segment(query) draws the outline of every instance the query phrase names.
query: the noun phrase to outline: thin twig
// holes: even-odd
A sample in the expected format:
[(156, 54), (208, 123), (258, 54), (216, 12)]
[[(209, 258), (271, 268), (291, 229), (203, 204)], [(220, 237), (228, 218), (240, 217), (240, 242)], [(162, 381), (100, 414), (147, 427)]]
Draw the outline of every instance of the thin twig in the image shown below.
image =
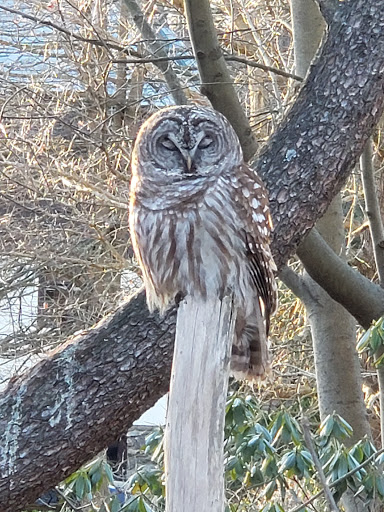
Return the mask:
[(313, 462), (318, 474), (319, 478), (321, 484), (326, 498), (330, 507), (330, 510), (335, 512), (339, 510), (336, 503), (326, 479), (323, 469), (315, 449), (311, 435), (309, 423), (308, 419), (304, 416), (301, 421), (301, 425), (303, 430), (304, 439), (306, 443), (308, 449), (311, 454)]
[(28, 88), (29, 87), (25, 86), (20, 88), (19, 88), (5, 100), (0, 111), (0, 122), (4, 117), (4, 113), (7, 106), (12, 100), (16, 96), (21, 92)]
[(293, 73), (291, 73), (278, 69), (274, 67), (265, 65), (246, 58), (234, 55), (224, 55), (224, 59), (228, 61), (234, 61), (245, 64), (251, 67), (255, 67), (287, 78), (291, 78), (300, 82), (302, 82), (303, 78)]
[(374, 175), (374, 170), (372, 162), (372, 144), (371, 139), (368, 140), (360, 159), (360, 163), (364, 193), (366, 214), (368, 218), (373, 247), (374, 256), (379, 277), (380, 284), (384, 289), (384, 227), (380, 209)]
[[(327, 486), (331, 489), (335, 487), (348, 478), (372, 462), (376, 458), (384, 452), (384, 448), (381, 448), (362, 463), (358, 466), (348, 472), (343, 476), (336, 480), (332, 483)], [(292, 509), (288, 512), (298, 512), (317, 499), (324, 494), (324, 489), (323, 489), (309, 499), (299, 506)]]

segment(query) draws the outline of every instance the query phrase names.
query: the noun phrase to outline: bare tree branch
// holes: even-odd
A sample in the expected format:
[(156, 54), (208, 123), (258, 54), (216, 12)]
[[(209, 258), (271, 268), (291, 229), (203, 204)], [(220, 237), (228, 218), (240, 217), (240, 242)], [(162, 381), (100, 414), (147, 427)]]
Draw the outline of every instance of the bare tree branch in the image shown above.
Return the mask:
[(211, 102), (214, 108), (225, 115), (237, 131), (243, 151), (245, 160), (249, 160), (256, 152), (257, 145), (247, 118), (238, 98), (230, 75), (225, 62), (217, 37), (208, 0), (185, 0), (185, 7), (189, 31), (202, 82), (202, 91)]
[(314, 280), (320, 283), (324, 290), (335, 300), (344, 306), (358, 321), (364, 328), (368, 328), (373, 320), (378, 318), (384, 313), (384, 294), (382, 289), (370, 281), (343, 261), (328, 245), (317, 231), (313, 229), (301, 244), (297, 252), (307, 271)]
[[(19, 10), (10, 8), (0, 4), (0, 9), (4, 11), (8, 12), (37, 23), (45, 26), (50, 27), (57, 31), (62, 33), (73, 39), (83, 42), (95, 45), (95, 46), (106, 47), (106, 45), (109, 49), (113, 49), (126, 52), (126, 49), (120, 45), (110, 40), (106, 41), (99, 39), (87, 38), (79, 35), (69, 30), (64, 27), (53, 22), (47, 19), (40, 18), (29, 14)], [(138, 52), (130, 51), (129, 54), (134, 55)]]
[[(134, 22), (144, 38), (148, 41), (147, 44), (152, 54), (165, 59), (167, 55), (163, 48), (163, 44), (158, 41), (151, 27), (147, 21), (138, 4), (135, 0), (123, 0)], [(157, 65), (162, 72), (176, 104), (186, 104), (188, 101), (183, 91), (183, 89), (177, 76), (168, 61), (158, 61)]]
[(176, 74), (170, 66), (169, 61), (173, 60), (168, 57), (161, 44), (156, 37), (138, 5), (134, 0), (125, 0), (125, 2), (134, 22), (142, 33), (144, 38), (148, 40), (148, 45), (152, 53), (159, 57), (152, 59), (140, 59), (138, 52), (131, 50), (128, 51), (126, 47), (122, 46), (115, 42), (110, 40), (87, 38), (79, 35), (69, 30), (62, 26), (48, 20), (37, 17), (15, 9), (0, 5), (0, 9), (51, 28), (66, 35), (70, 38), (104, 48), (116, 50), (131, 55), (137, 55), (139, 58), (131, 63), (138, 63), (153, 62), (162, 72), (172, 95), (176, 103), (182, 104), (187, 102), (183, 89)]
[(328, 24), (331, 23), (337, 10), (338, 4), (338, 0), (317, 0), (320, 10), (325, 20)]
[[(114, 41), (101, 39), (87, 38), (79, 35), (69, 30), (62, 26), (48, 20), (31, 15), (15, 9), (0, 5), (0, 9), (17, 15), (24, 18), (49, 27), (68, 36), (73, 39), (97, 46), (121, 52), (131, 56), (136, 56), (132, 59), (111, 59), (112, 63), (133, 64), (144, 64), (151, 63), (157, 65), (161, 63), (191, 59), (195, 59), (195, 54), (186, 54), (173, 56), (165, 53), (159, 40), (153, 32), (148, 23), (146, 29), (150, 29), (152, 32), (145, 31), (147, 44), (153, 47), (153, 43), (157, 43), (157, 48), (153, 53), (157, 55), (162, 54), (162, 56), (152, 57), (142, 57), (140, 53), (132, 49), (128, 49)], [(303, 78), (295, 74), (270, 66), (233, 54), (223, 54), (223, 58), (227, 61), (239, 62), (248, 66), (253, 67), (301, 82)], [(164, 66), (158, 68), (162, 70), (167, 68)], [(132, 13), (138, 12), (134, 7)], [(142, 24), (138, 27), (141, 31)], [(179, 87), (181, 87), (180, 83), (178, 82)], [(149, 34), (152, 37), (148, 38)]]
[(291, 78), (299, 82), (303, 82), (303, 78), (293, 73), (291, 73), (278, 69), (274, 67), (265, 65), (250, 59), (249, 59), (235, 55), (226, 55), (225, 53), (224, 58), (227, 61), (232, 61), (241, 63), (251, 67), (259, 68), (259, 69), (279, 75), (287, 78)]

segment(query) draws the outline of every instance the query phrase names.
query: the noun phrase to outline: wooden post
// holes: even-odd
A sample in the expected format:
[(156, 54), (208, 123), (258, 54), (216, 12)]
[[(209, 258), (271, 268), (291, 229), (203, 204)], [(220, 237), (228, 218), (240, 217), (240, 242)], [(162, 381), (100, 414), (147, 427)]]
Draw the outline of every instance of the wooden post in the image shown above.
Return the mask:
[(204, 301), (188, 296), (179, 306), (177, 321), (175, 347), (172, 371), (165, 438), (166, 512), (223, 512), (225, 507), (223, 450), (225, 407), (227, 393), (231, 347), (233, 338), (235, 314), (231, 297), (226, 297), (221, 301), (217, 298)]

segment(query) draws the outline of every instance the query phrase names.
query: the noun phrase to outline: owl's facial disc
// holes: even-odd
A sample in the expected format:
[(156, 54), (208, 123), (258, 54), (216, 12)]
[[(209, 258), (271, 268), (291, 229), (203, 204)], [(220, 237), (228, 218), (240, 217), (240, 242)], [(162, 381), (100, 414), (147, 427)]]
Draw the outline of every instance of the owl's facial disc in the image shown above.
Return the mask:
[(209, 172), (210, 168), (207, 164), (216, 162), (220, 146), (219, 140), (211, 126), (197, 126), (191, 127), (188, 123), (185, 122), (181, 123), (167, 123), (167, 129), (165, 134), (162, 129), (156, 143), (156, 155), (160, 157), (161, 161), (156, 157), (157, 163), (162, 163), (168, 175), (171, 175), (175, 179), (181, 180), (186, 179), (194, 179), (202, 176), (206, 176)]
[[(214, 180), (224, 173), (229, 173), (233, 167), (243, 161), (242, 153), (237, 136), (227, 120), (222, 115), (207, 108), (192, 106), (168, 107), (153, 114), (143, 125), (138, 135), (133, 155), (133, 169), (144, 179), (165, 185), (190, 180), (197, 180), (202, 183), (205, 179)], [(146, 166), (137, 165), (138, 160), (146, 162)]]
[(193, 146), (189, 147), (184, 145), (181, 145), (176, 136), (172, 133), (171, 133), (160, 138), (159, 142), (165, 150), (172, 152), (178, 151), (184, 161), (185, 167), (185, 173), (186, 177), (196, 175), (195, 157), (197, 151), (204, 150), (210, 147), (213, 143), (213, 137), (202, 133), (198, 134)]

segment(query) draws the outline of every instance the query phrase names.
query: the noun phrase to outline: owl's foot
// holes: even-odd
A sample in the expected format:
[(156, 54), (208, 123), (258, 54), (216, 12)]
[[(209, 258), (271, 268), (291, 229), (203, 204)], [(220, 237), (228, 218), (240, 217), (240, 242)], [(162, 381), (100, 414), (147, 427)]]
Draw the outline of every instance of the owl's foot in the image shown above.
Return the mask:
[(183, 300), (185, 296), (186, 295), (181, 292), (178, 292), (175, 297), (175, 302), (176, 308), (178, 308), (180, 304)]

